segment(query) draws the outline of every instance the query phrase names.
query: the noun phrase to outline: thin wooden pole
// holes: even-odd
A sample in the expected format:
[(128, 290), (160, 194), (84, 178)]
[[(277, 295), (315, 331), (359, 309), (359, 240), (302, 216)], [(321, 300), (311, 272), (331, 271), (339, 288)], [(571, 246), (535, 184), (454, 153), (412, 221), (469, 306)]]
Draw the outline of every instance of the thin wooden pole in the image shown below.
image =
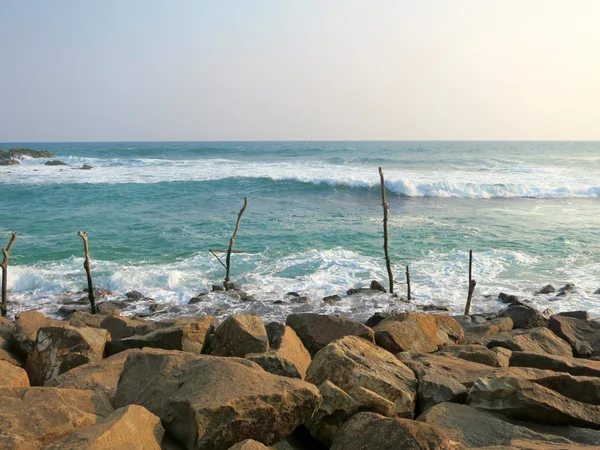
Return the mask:
[(10, 253), (13, 245), (16, 240), (17, 236), (17, 232), (12, 232), (8, 245), (5, 250), (3, 247), (2, 251), (4, 258), (0, 265), (2, 269), (2, 302), (1, 307), (2, 317), (7, 317), (7, 288), (8, 266), (8, 262)]
[(90, 303), (91, 309), (92, 314), (96, 314), (97, 311), (96, 308), (92, 280), (89, 252), (88, 240), (87, 233), (79, 230), (78, 234), (82, 239), (84, 244), (85, 260), (83, 265), (87, 275), (88, 291), (88, 295)]
[(409, 267), (407, 264), (406, 268), (406, 272), (407, 288), (407, 297), (408, 301), (410, 301), (412, 300), (411, 291), (410, 278)]
[(386, 200), (386, 196), (385, 183), (383, 171), (381, 167), (379, 167), (379, 171), (381, 183), (381, 189), (383, 212), (384, 245), (385, 257), (387, 270), (388, 274), (389, 284), (389, 292), (393, 294), (394, 290), (393, 287), (393, 276), (390, 259), (388, 247), (388, 212), (390, 207)]
[(226, 276), (224, 282), (224, 286), (227, 291), (230, 286), (230, 267), (231, 269), (230, 260), (232, 251), (238, 231), (240, 223), (241, 218), (247, 206), (247, 199), (248, 198), (244, 197), (244, 202), (243, 206), (239, 212), (238, 215), (235, 229), (229, 244), (226, 257)]
[(469, 283), (467, 301), (464, 314), (465, 316), (469, 314), (472, 298), (476, 284), (476, 282), (472, 277), (472, 250), (470, 250), (469, 255)]

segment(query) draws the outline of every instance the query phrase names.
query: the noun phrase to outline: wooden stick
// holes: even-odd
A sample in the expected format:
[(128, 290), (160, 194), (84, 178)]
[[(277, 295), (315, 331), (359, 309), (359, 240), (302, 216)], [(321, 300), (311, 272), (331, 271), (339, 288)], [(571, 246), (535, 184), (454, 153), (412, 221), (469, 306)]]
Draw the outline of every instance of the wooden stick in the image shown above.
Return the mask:
[(407, 297), (408, 301), (410, 301), (412, 300), (411, 291), (410, 278), (409, 267), (407, 264), (406, 268), (406, 272), (407, 288)]
[(381, 189), (383, 212), (384, 245), (385, 257), (387, 270), (388, 274), (389, 284), (389, 292), (393, 294), (393, 276), (390, 259), (388, 247), (388, 212), (390, 207), (386, 200), (386, 195), (384, 175), (381, 167), (379, 167), (379, 171), (381, 183)]
[(2, 317), (7, 317), (7, 288), (8, 266), (8, 262), (10, 253), (13, 245), (17, 237), (17, 232), (12, 232), (10, 241), (6, 249), (3, 248), (2, 251), (4, 258), (0, 265), (2, 269), (2, 302), (1, 307)]
[(464, 316), (465, 314), (465, 316), (469, 314), (472, 298), (476, 284), (476, 281), (472, 279), (472, 250), (470, 250), (469, 255), (469, 282), (467, 302), (465, 308)]
[(88, 295), (91, 307), (92, 314), (96, 314), (96, 308), (92, 280), (90, 261), (89, 254), (88, 240), (87, 233), (79, 230), (78, 234), (82, 239), (84, 244), (85, 260), (83, 265), (87, 275), (88, 289)]
[(238, 214), (236, 225), (235, 229), (229, 244), (226, 257), (226, 276), (224, 282), (224, 286), (227, 291), (230, 285), (230, 267), (231, 269), (230, 260), (232, 251), (238, 231), (240, 223), (241, 217), (247, 206), (247, 199), (248, 198), (244, 197), (244, 202), (243, 206)]

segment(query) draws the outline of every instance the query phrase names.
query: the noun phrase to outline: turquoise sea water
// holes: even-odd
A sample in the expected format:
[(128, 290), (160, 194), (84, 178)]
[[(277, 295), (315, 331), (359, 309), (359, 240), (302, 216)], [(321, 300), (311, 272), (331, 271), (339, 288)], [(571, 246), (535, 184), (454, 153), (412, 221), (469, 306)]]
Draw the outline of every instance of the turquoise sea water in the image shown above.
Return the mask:
[[(166, 314), (177, 315), (204, 312), (254, 312), (273, 320), (294, 311), (337, 312), (363, 319), (376, 310), (433, 303), (461, 312), (466, 298), (468, 250), (474, 250), (474, 278), (478, 281), (473, 311), (489, 311), (502, 307), (494, 295), (501, 291), (518, 294), (544, 310), (586, 309), (600, 317), (600, 296), (592, 293), (600, 287), (600, 142), (226, 142), (128, 143), (4, 143), (0, 148), (21, 147), (51, 151), (70, 166), (92, 165), (92, 171), (73, 170), (65, 166), (43, 166), (44, 160), (25, 159), (20, 166), (0, 167), (0, 246), (5, 246), (12, 230), (20, 233), (13, 249), (8, 284), (14, 313), (28, 308), (54, 312), (63, 294), (85, 287), (80, 230), (88, 231), (95, 284), (113, 291), (115, 299), (134, 289), (167, 306)], [(382, 213), (378, 166), (384, 169), (390, 206), (390, 249), (399, 292), (404, 293), (404, 265), (410, 265), (414, 304), (407, 305), (385, 296), (344, 298), (336, 307), (322, 304), (323, 295), (344, 294), (348, 288), (366, 286), (371, 279), (387, 281), (382, 245)], [(258, 298), (257, 302), (238, 302), (213, 293), (206, 302), (187, 306), (189, 298), (223, 280), (224, 270), (207, 249), (227, 247), (244, 196), (249, 199), (235, 247), (245, 253), (233, 255), (233, 279)], [(533, 296), (534, 291), (549, 282), (557, 287), (573, 281), (578, 291), (565, 297)], [(311, 304), (292, 304), (284, 294), (292, 290), (311, 297)], [(149, 304), (141, 302), (126, 313), (143, 312)], [(275, 305), (277, 299), (290, 304)]]

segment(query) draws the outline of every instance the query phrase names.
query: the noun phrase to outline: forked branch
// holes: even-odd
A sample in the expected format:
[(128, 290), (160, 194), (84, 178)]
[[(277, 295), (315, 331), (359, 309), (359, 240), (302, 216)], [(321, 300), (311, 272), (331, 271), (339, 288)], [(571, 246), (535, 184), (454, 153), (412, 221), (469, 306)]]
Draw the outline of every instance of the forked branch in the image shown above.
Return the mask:
[(226, 274), (224, 282), (224, 286), (227, 291), (230, 287), (230, 277), (231, 259), (231, 255), (233, 251), (233, 248), (235, 241), (239, 228), (241, 218), (247, 206), (248, 201), (246, 197), (244, 197), (244, 203), (241, 209), (238, 214), (237, 219), (236, 226), (233, 234), (230, 240), (229, 246), (227, 251), (225, 268), (226, 266)]

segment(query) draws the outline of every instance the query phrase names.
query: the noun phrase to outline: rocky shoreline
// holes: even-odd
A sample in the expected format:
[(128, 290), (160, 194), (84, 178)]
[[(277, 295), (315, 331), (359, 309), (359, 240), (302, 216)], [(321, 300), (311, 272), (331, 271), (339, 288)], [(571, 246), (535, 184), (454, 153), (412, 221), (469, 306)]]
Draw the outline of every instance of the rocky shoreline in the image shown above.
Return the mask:
[(364, 324), (341, 315), (290, 314), (284, 323), (265, 323), (258, 315), (230, 315), (221, 322), (209, 315), (150, 321), (139, 317), (121, 316), (118, 307), (107, 308), (95, 315), (78, 309), (59, 321), (32, 310), (17, 315), (14, 321), (0, 319), (0, 447), (8, 449), (132, 448), (137, 449), (326, 449), (341, 450), (503, 448), (538, 449), (580, 449), (600, 447), (600, 323), (581, 311), (547, 315), (515, 300), (495, 316), (455, 316), (418, 312), (374, 315)]

